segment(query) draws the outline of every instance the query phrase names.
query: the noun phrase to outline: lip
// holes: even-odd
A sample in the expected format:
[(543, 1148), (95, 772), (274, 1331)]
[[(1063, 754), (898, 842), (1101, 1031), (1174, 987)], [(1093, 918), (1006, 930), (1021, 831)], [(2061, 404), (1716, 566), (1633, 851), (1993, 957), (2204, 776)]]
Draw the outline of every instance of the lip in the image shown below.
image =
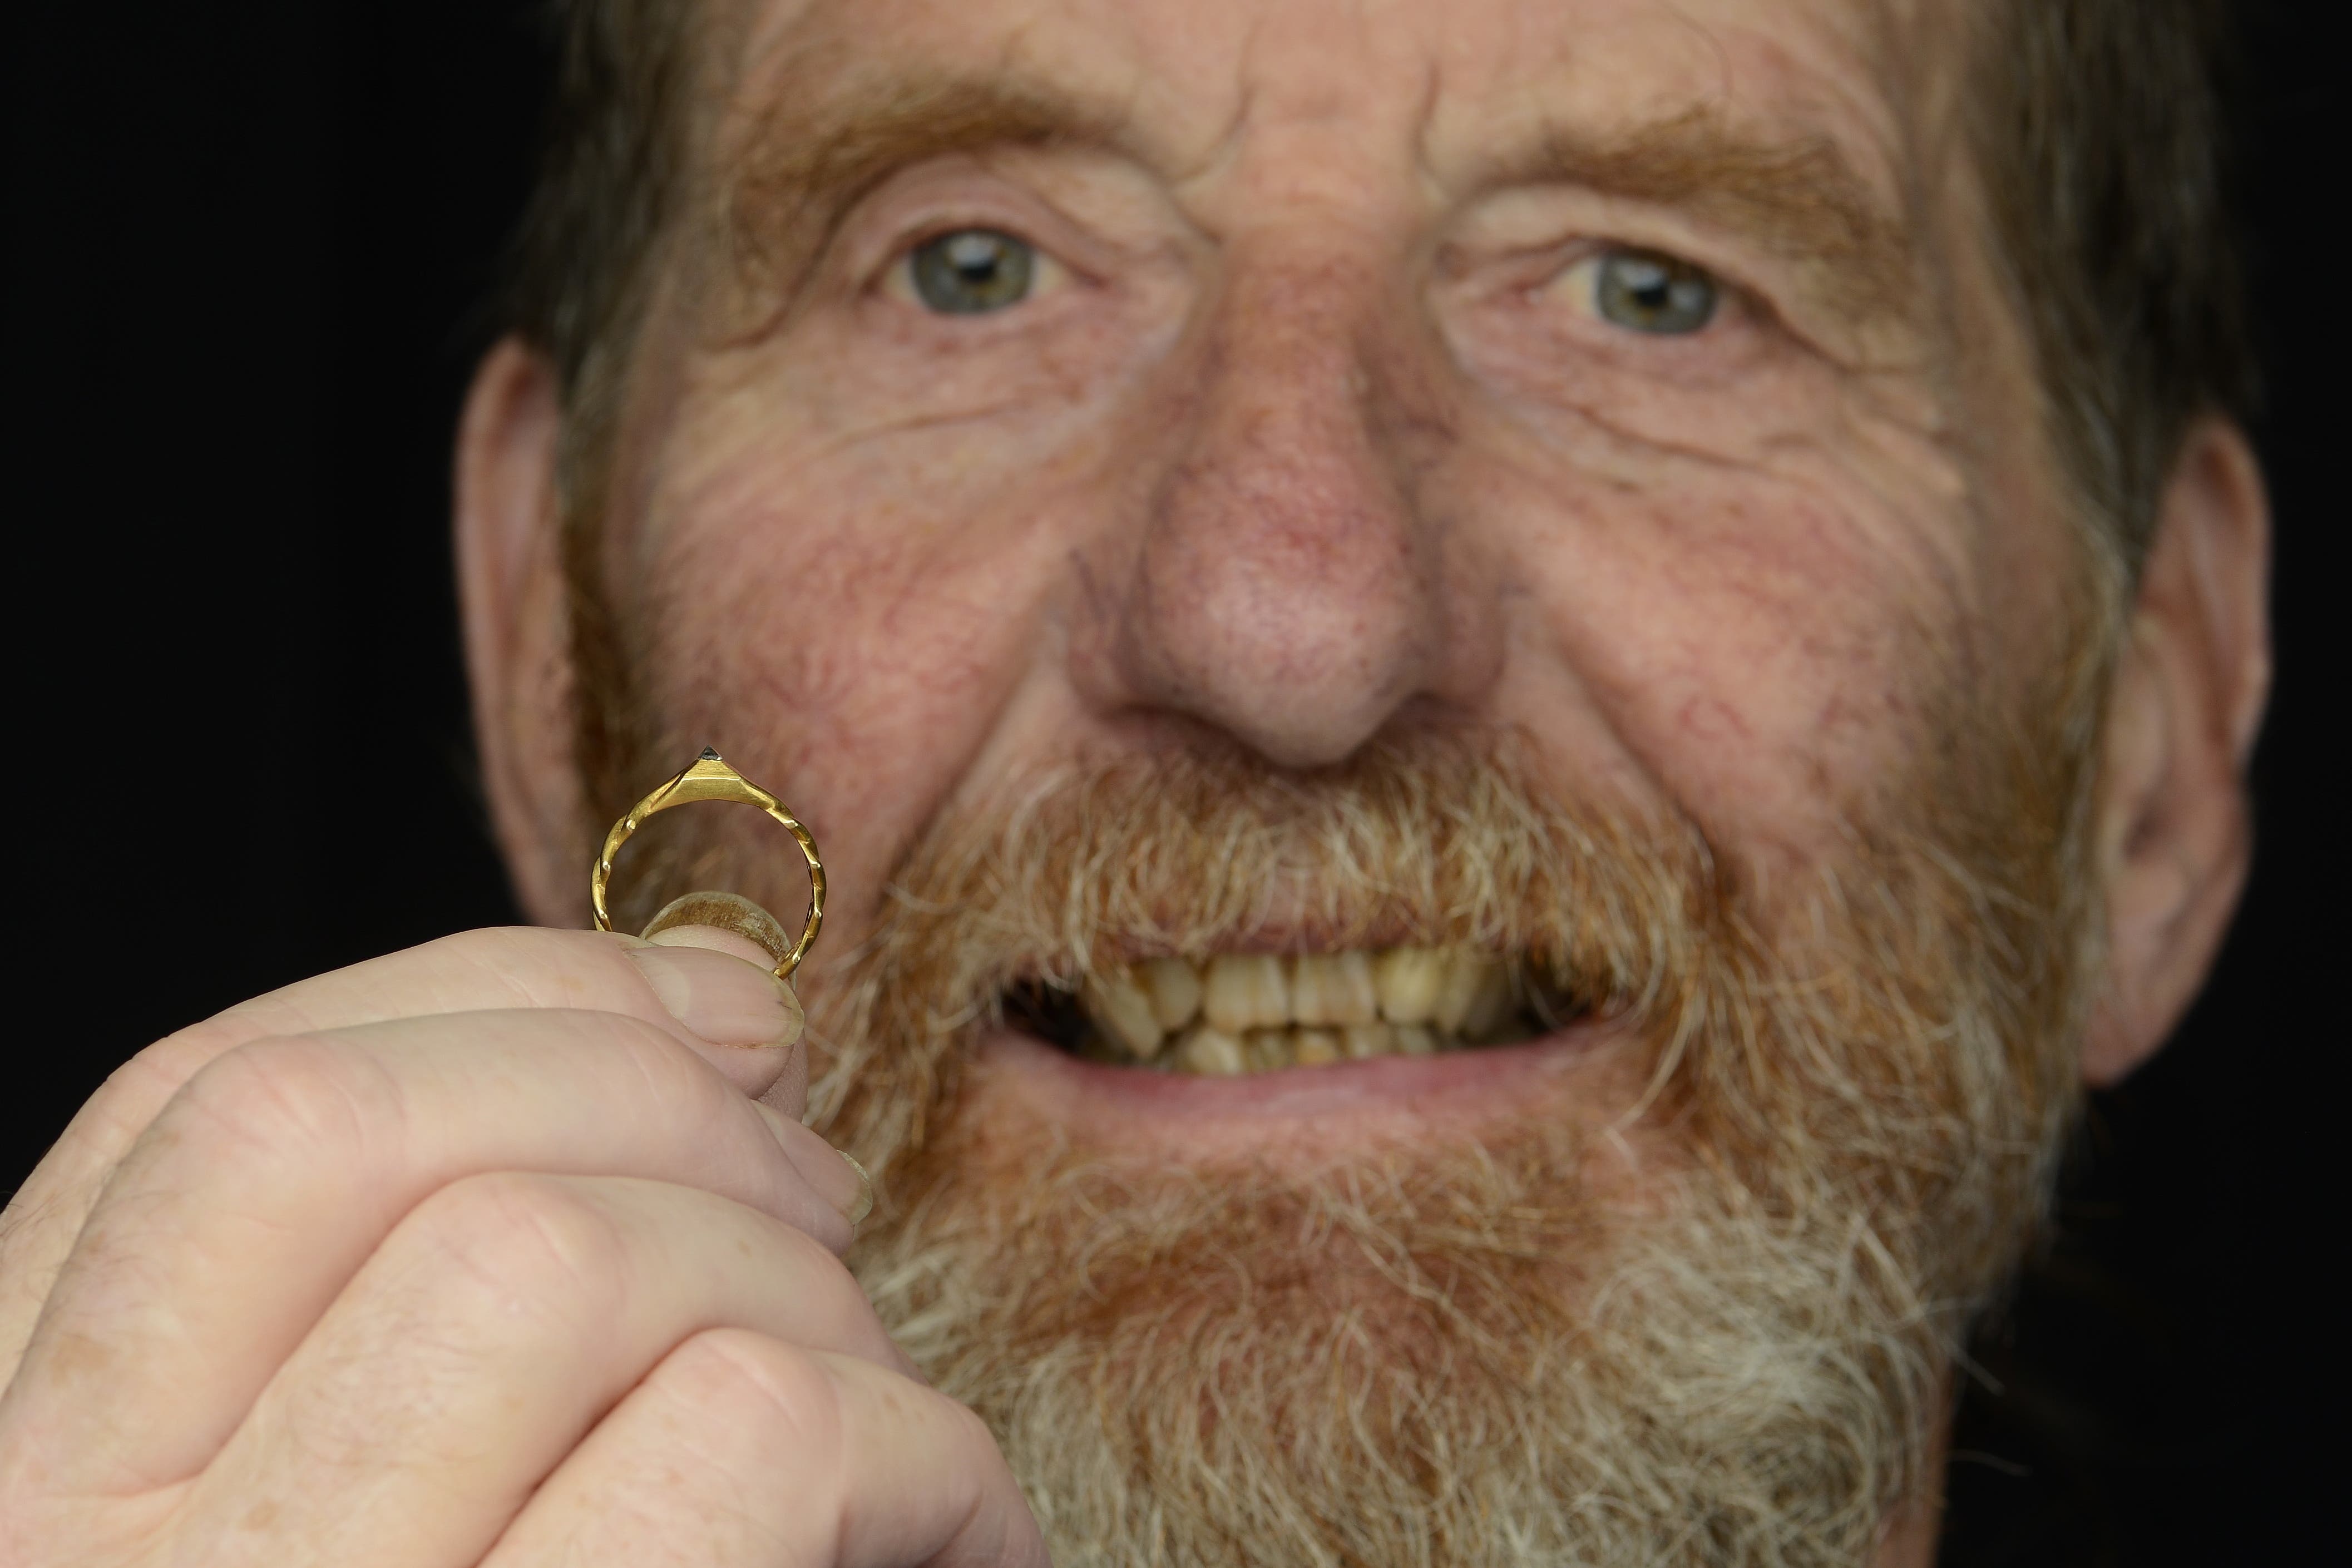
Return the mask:
[(1075, 1145), (1128, 1151), (1149, 1145), (1195, 1157), (1225, 1146), (1244, 1154), (1276, 1140), (1349, 1147), (1382, 1136), (1426, 1135), (1435, 1126), (1475, 1134), (1481, 1124), (1522, 1124), (1566, 1094), (1589, 1103), (1595, 1075), (1615, 1077), (1633, 1032), (1615, 1019), (1586, 1019), (1532, 1040), (1421, 1057), (1393, 1056), (1231, 1077), (1209, 1077), (1101, 1065), (1075, 1058), (1014, 1029), (997, 1030), (982, 1039), (977, 1055), (986, 1094), (1016, 1097)]

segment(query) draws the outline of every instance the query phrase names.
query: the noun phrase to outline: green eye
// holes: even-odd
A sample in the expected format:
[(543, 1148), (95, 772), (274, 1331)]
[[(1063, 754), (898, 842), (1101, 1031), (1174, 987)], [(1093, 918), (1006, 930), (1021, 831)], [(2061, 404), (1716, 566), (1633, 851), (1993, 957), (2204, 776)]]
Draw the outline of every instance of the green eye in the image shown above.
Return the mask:
[(1600, 256), (1594, 281), (1594, 303), (1599, 315), (1611, 322), (1641, 332), (1662, 335), (1687, 334), (1706, 327), (1716, 310), (1719, 288), (1705, 271), (1666, 256), (1648, 251), (1617, 250)]
[(917, 246), (908, 257), (913, 291), (923, 305), (937, 312), (954, 315), (988, 313), (1019, 303), (1031, 294), (1039, 260), (1034, 248), (1023, 240), (995, 230), (973, 228), (949, 232)]

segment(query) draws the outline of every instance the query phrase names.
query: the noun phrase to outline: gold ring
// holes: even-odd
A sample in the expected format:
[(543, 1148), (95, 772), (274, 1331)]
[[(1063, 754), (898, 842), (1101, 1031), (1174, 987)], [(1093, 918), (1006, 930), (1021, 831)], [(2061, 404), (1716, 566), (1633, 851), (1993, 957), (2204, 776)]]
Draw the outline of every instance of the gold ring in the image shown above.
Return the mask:
[(811, 833), (773, 795), (743, 778), (712, 749), (705, 747), (698, 759), (679, 774), (655, 789), (612, 827), (592, 871), (592, 902), (595, 929), (608, 933), (613, 929), (607, 907), (607, 887), (616, 852), (650, 816), (673, 807), (703, 801), (721, 801), (756, 806), (793, 835), (806, 859), (811, 883), (810, 912), (797, 944), (782, 958), (773, 972), (779, 980), (790, 977), (817, 937), (821, 926), (825, 889), (824, 870)]

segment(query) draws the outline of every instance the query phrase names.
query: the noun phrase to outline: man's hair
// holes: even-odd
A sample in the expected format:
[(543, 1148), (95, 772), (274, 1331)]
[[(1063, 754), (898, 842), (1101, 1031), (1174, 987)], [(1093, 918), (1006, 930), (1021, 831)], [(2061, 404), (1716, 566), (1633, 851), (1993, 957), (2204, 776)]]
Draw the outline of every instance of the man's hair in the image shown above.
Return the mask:
[(1976, 39), (1969, 103), (1971, 136), (2010, 283), (2031, 333), (2056, 445), (2084, 498), (2135, 570), (2151, 539), (2160, 489), (2188, 422), (2208, 411), (2251, 418), (2258, 386), (2226, 178), (2226, 85), (2236, 65), (2222, 6), (2209, 0), (1999, 0)]
[[(2256, 382), (2223, 176), (2225, 24), (2214, 0), (1994, 0), (1977, 30), (1969, 92), (1969, 131), (1990, 203), (1995, 247), (2037, 356), (2053, 442), (2083, 500), (2129, 570), (2146, 552), (2165, 475), (2188, 422), (2206, 411), (2250, 415)], [(572, 459), (601, 441), (683, 176), (694, 72), (694, 6), (687, 0), (549, 0), (560, 61), (539, 180), (514, 250), (507, 321), (554, 361), (563, 389)]]

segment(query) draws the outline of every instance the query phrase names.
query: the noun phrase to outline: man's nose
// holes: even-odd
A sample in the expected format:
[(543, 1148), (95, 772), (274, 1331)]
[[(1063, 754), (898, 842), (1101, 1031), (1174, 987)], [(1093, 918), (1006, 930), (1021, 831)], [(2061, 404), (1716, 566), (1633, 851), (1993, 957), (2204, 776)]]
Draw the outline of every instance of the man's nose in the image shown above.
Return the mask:
[(1411, 309), (1385, 310), (1376, 279), (1343, 266), (1269, 266), (1255, 273), (1236, 256), (1213, 315), (1172, 368), (1178, 423), (1160, 451), (1171, 455), (1149, 499), (1108, 652), (1124, 702), (1186, 715), (1224, 731), (1277, 765), (1299, 769), (1335, 763), (1355, 752), (1415, 696), (1442, 691), (1463, 659), (1449, 636), (1439, 538), (1417, 511), (1413, 475), (1434, 456), (1432, 376), (1411, 335)]

